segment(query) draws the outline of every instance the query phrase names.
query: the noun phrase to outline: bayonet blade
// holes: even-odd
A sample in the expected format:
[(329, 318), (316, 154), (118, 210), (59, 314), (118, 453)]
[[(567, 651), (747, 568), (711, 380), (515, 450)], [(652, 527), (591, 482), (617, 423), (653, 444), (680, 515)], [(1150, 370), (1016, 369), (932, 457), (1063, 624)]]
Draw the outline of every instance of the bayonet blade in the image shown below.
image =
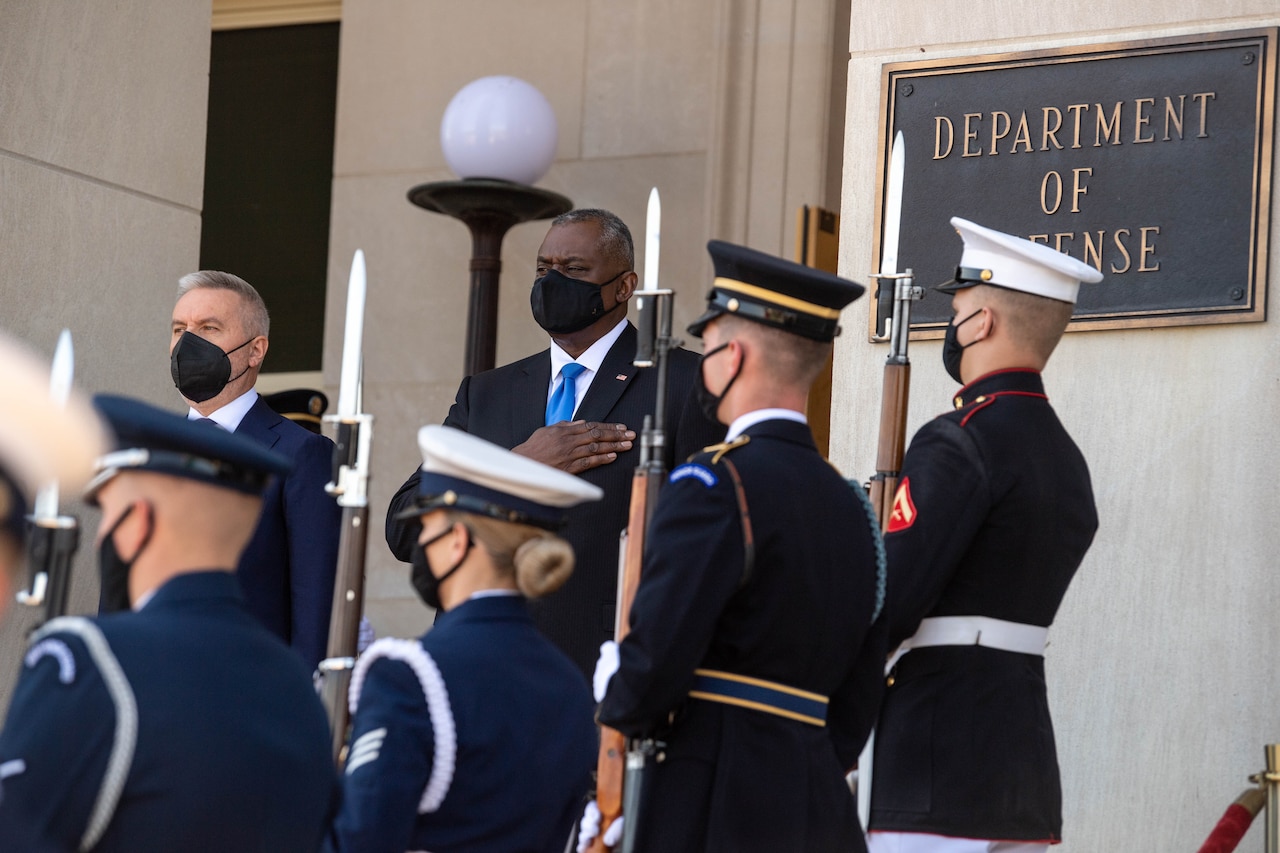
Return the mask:
[(645, 238), (646, 242), (643, 286), (643, 290), (654, 290), (658, 289), (661, 232), (661, 204), (658, 190), (655, 186), (651, 191), (648, 202)]
[(898, 260), (905, 164), (904, 141), (902, 131), (897, 131), (891, 151), (886, 194), (883, 211), (883, 238), (880, 269), (880, 275), (895, 275), (898, 271)]
[[(50, 399), (56, 408), (65, 408), (70, 395), (74, 371), (74, 356), (70, 329), (63, 329), (59, 337), (51, 367), (50, 388)], [(59, 490), (57, 481), (53, 480), (41, 488), (37, 494), (32, 517), (38, 520), (50, 520), (59, 516)]]
[(354, 255), (349, 279), (339, 391), (336, 415), (340, 418), (351, 418), (359, 413), (360, 401), (360, 375), (364, 313), (366, 296), (366, 271), (364, 253), (358, 248)]

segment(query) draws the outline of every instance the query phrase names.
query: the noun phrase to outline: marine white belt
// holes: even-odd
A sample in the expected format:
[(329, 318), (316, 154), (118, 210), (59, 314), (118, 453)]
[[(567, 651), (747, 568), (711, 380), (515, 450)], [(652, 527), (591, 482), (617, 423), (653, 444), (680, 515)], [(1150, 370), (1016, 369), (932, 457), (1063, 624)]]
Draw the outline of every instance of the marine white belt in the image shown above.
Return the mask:
[(902, 643), (889, 659), (885, 668), (886, 675), (904, 654), (913, 649), (926, 647), (974, 645), (1030, 655), (1043, 655), (1047, 640), (1048, 628), (979, 616), (928, 617), (922, 621), (916, 633)]

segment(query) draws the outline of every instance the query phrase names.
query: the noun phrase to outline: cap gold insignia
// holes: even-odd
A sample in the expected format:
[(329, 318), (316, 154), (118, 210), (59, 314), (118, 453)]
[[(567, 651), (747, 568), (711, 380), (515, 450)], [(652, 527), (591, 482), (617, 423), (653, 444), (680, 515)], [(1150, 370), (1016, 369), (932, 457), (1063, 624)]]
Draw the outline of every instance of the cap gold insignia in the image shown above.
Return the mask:
[(993, 272), (989, 269), (983, 269), (980, 275), (983, 281), (990, 281), (993, 276)]
[(455, 491), (449, 490), (444, 493), (441, 499), (444, 504), (449, 505), (457, 504), (458, 496)]
[(727, 309), (731, 312), (737, 312), (740, 306), (739, 300), (735, 298), (730, 298), (726, 304)]

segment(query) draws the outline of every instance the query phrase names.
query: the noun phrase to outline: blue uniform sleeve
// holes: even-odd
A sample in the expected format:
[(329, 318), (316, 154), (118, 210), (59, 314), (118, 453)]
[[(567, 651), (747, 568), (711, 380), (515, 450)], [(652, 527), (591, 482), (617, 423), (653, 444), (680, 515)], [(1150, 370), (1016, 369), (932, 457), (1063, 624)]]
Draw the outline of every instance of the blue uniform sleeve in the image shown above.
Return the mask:
[(904, 458), (899, 491), (895, 498), (894, 518), (885, 539), (888, 570), (887, 613), (890, 619), (890, 649), (915, 633), (922, 619), (933, 609), (982, 523), (991, 504), (988, 478), (977, 447), (961, 426), (943, 417), (926, 424), (915, 436)]
[(682, 466), (672, 472), (672, 481), (665, 486), (650, 527), (642, 575), (630, 615), (631, 631), (619, 645), (620, 664), (599, 711), (599, 721), (635, 737), (656, 730), (685, 698), (694, 683), (694, 670), (707, 654), (716, 623), (743, 576), (745, 555), (740, 515), (732, 482), (724, 472), (698, 464)]
[(384, 658), (373, 662), (366, 675), (353, 723), (345, 772), (342, 781), (342, 802), (325, 848), (332, 853), (347, 851), (351, 853), (400, 853), (411, 848), (413, 830), (418, 819), (418, 808), (430, 776), (434, 758), (434, 734), (422, 688), (409, 664)]
[(21, 831), (45, 838), (53, 848), (78, 850), (103, 780), (116, 732), (116, 710), (109, 693), (82, 640), (70, 634), (52, 633), (31, 646), (18, 681), (0, 740), (0, 763), (4, 777), (0, 784), (0, 850), (26, 850), (13, 834)]
[(341, 509), (324, 489), (331, 474), (333, 443), (322, 436), (309, 436), (294, 458), (294, 468), (284, 484), (283, 499), (287, 525), (290, 571), (292, 628), (291, 645), (313, 666), (326, 655), (341, 523)]

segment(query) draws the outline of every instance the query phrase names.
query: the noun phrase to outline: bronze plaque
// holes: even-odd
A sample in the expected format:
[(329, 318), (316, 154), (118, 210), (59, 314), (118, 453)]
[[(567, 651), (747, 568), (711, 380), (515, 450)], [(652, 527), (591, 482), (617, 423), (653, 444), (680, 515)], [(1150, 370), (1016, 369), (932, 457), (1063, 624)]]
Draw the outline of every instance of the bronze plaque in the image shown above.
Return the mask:
[(885, 64), (877, 234), (883, 234), (884, 180), (894, 134), (903, 132), (906, 162), (898, 268), (911, 268), (928, 295), (913, 308), (912, 329), (934, 338), (951, 318), (949, 299), (927, 289), (952, 278), (963, 244), (948, 223), (952, 215), (1053, 246), (1103, 271), (1102, 284), (1081, 286), (1072, 329), (1263, 321), (1265, 316), (1277, 30), (1270, 28), (1024, 53)]

